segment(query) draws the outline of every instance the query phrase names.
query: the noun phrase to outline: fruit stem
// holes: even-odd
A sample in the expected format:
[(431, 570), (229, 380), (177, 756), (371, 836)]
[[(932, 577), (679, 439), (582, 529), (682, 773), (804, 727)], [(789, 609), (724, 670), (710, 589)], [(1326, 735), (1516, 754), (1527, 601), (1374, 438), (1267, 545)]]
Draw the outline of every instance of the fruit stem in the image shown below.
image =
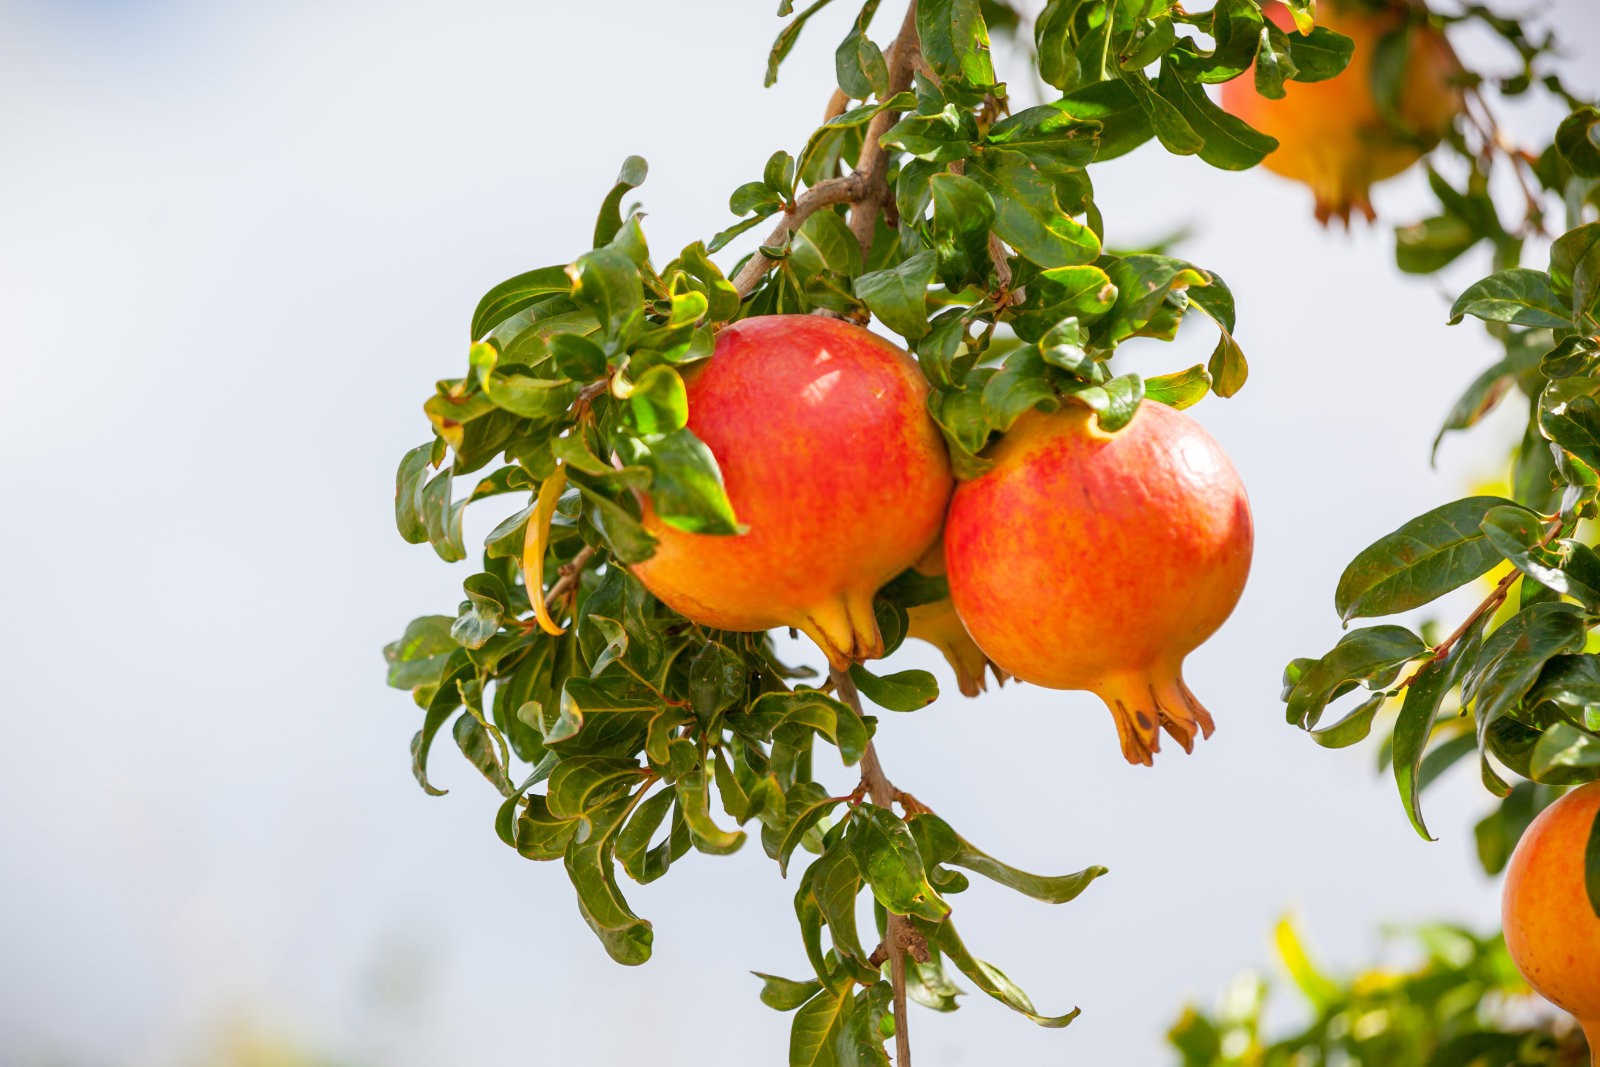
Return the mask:
[[(911, 1061), (906, 986), (906, 956), (908, 936), (915, 936), (905, 916), (888, 911), (884, 941), (890, 965), (896, 1050), (895, 1062), (898, 1067), (910, 1067)], [(861, 780), (874, 804), (889, 810), (900, 793), (886, 776), (873, 744), (869, 740), (861, 760)], [(836, 695), (860, 716), (862, 712), (859, 694), (848, 670), (834, 669), (829, 672)]]
[(1600, 1067), (1600, 1019), (1578, 1020), (1585, 1035), (1590, 1049), (1592, 1067)]

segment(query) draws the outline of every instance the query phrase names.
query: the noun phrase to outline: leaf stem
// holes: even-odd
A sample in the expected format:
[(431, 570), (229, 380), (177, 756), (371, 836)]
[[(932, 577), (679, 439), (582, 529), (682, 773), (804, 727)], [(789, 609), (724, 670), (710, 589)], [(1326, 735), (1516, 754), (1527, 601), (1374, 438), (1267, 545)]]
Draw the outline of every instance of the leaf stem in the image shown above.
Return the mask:
[[(896, 1067), (910, 1067), (911, 1061), (906, 986), (906, 954), (908, 937), (915, 934), (905, 916), (888, 911), (884, 941), (890, 965), (896, 1050)], [(861, 782), (874, 804), (892, 811), (892, 805), (901, 795), (887, 777), (870, 739), (861, 760)], [(860, 716), (862, 711), (859, 693), (847, 670), (832, 669), (830, 675), (836, 695)]]

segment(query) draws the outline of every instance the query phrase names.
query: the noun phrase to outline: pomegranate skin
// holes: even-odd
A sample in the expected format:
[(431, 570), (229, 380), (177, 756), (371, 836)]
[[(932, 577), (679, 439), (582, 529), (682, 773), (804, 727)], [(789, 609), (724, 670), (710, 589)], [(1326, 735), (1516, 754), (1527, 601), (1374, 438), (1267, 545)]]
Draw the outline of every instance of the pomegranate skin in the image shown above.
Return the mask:
[[(1348, 67), (1335, 77), (1319, 82), (1284, 82), (1285, 97), (1275, 100), (1258, 95), (1250, 72), (1222, 84), (1221, 106), (1279, 141), (1279, 146), (1262, 161), (1266, 169), (1310, 186), (1316, 198), (1316, 218), (1325, 224), (1334, 217), (1348, 224), (1352, 209), (1361, 212), (1369, 221), (1376, 218), (1369, 199), (1370, 185), (1405, 171), (1443, 136), (1463, 107), (1460, 89), (1452, 82), (1462, 72), (1460, 63), (1445, 37), (1432, 27), (1418, 26), (1411, 31), (1406, 67), (1398, 97), (1398, 117), (1404, 133), (1393, 129), (1381, 113), (1372, 86), (1372, 65), (1380, 39), (1405, 23), (1410, 3), (1395, 0), (1384, 10), (1373, 10), (1358, 0), (1322, 0), (1317, 9), (1318, 24), (1352, 39), (1355, 49)], [(1262, 6), (1266, 15), (1285, 32), (1294, 32), (1293, 18), (1281, 0), (1271, 0)]]
[(1180, 678), (1182, 659), (1221, 626), (1237, 602), (1248, 574), (1253, 536), (1249, 507), (1240, 479), (1219, 445), (1193, 420), (1166, 405), (1146, 400), (1126, 428), (1109, 435), (1098, 429), (1089, 410), (1073, 403), (1054, 413), (1028, 412), (987, 455), (995, 465), (983, 475), (957, 486), (945, 528), (947, 576), (954, 606), (974, 641), (1000, 668), (1023, 681), (1053, 688), (1091, 690), (1103, 699), (1115, 718), (1124, 756), (1132, 763), (1151, 764), (1163, 727), (1189, 752), (1196, 734), (1211, 735), (1213, 721)]
[(748, 531), (734, 536), (691, 534), (665, 524), (645, 503), (644, 525), (660, 542), (654, 555), (632, 571), (655, 595), (688, 618), (715, 628), (750, 632), (791, 625), (813, 637), (835, 667), (882, 655), (882, 642), (871, 607), (878, 587), (911, 565), (937, 538), (953, 483), (944, 442), (926, 410), (927, 383), (909, 355), (866, 329), (826, 317), (793, 315), (756, 317), (733, 323), (719, 333), (713, 355), (688, 376), (689, 426), (717, 458), (735, 515)]
[[(971, 699), (987, 690), (987, 675), (992, 672), (998, 685), (1004, 685), (1007, 675), (987, 658), (970, 637), (948, 597), (907, 608), (908, 620), (907, 635), (931, 644), (943, 655), (955, 673), (960, 692)], [(944, 549), (941, 541), (935, 543), (914, 566), (915, 571), (927, 576), (939, 576), (945, 573)]]
[(1540, 813), (1523, 833), (1507, 867), (1502, 898), (1502, 920), (1508, 950), (1525, 979), (1543, 997), (1575, 1016), (1583, 1026), (1596, 1062), (1600, 1066), (1600, 921), (1589, 904), (1585, 886), (1585, 854), (1590, 831), (1600, 805), (1600, 782), (1593, 782), (1567, 793)]

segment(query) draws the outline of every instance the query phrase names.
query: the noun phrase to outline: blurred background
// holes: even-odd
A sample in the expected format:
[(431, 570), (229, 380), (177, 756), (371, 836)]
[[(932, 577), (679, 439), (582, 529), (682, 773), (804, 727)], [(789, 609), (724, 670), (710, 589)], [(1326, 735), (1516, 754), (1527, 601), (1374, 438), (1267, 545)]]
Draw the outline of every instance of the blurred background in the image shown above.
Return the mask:
[[(397, 457), (428, 435), (420, 406), (434, 379), (462, 372), (469, 311), (488, 285), (586, 248), (594, 211), (626, 153), (647, 156), (646, 233), (666, 253), (727, 224), (726, 194), (813, 129), (832, 84), (832, 52), (855, 8), (817, 17), (773, 90), (761, 89), (775, 6), (766, 0), (244, 5), (98, 0), (0, 2), (0, 457), (3, 664), (9, 717), (0, 768), (0, 1065), (337, 1064), (753, 1064), (780, 1060), (790, 1019), (761, 1006), (750, 970), (804, 972), (786, 887), (760, 850), (684, 861), (669, 879), (628, 893), (656, 927), (655, 960), (630, 971), (609, 962), (581, 919), (561, 871), (525, 862), (493, 836), (493, 791), (449, 750), (432, 763), (447, 798), (426, 798), (409, 775), (407, 744), (419, 717), (406, 694), (384, 688), (380, 647), (417, 614), (453, 611), (466, 570), (396, 536), (390, 500)], [(919, 1065), (1171, 1063), (1162, 1035), (1189, 999), (1209, 1004), (1237, 971), (1269, 963), (1274, 919), (1290, 909), (1323, 962), (1347, 970), (1373, 957), (1381, 924), (1442, 917), (1492, 929), (1498, 894), (1474, 861), (1470, 823), (1489, 805), (1468, 760), (1427, 797), (1437, 845), (1416, 838), (1368, 747), (1329, 754), (1284, 724), (1276, 689), (1286, 660), (1326, 650), (1337, 633), (1332, 586), (1353, 552), (1415, 513), (1499, 474), (1516, 415), (1448, 441), (1435, 471), (1426, 458), (1437, 420), (1496, 350), (1476, 328), (1444, 325), (1449, 298), (1488, 267), (1472, 256), (1438, 280), (1397, 274), (1387, 227), (1318, 231), (1307, 192), (1261, 171), (1228, 175), (1149, 146), (1093, 172), (1112, 245), (1133, 246), (1188, 227), (1180, 252), (1229, 280), (1253, 374), (1241, 395), (1195, 409), (1244, 473), (1258, 521), (1256, 569), (1231, 624), (1189, 660), (1188, 677), (1220, 725), (1192, 757), (1164, 750), (1153, 771), (1124, 765), (1106, 712), (1093, 696), (1012, 687), (882, 720), (879, 745), (890, 774), (980, 844), (1027, 868), (1060, 872), (1099, 862), (1113, 872), (1075, 903), (1055, 909), (978, 885), (959, 902), (965, 936), (1052, 1011), (1084, 1008), (1067, 1031), (1040, 1031), (980, 997), (952, 1016), (914, 1013)], [(1600, 66), (1600, 12), (1590, 0), (1547, 2), (1581, 89)], [(1377, 189), (1382, 217), (1408, 222), (1425, 204), (1417, 172)], [(1194, 360), (1156, 345), (1129, 351), (1128, 368), (1174, 369)], [(1501, 119), (1542, 138), (1560, 115), (1536, 107)], [(1507, 58), (1484, 41), (1461, 37), (1468, 65)], [(1203, 357), (1213, 338), (1199, 329), (1177, 343)], [(900, 659), (949, 675), (920, 645)]]

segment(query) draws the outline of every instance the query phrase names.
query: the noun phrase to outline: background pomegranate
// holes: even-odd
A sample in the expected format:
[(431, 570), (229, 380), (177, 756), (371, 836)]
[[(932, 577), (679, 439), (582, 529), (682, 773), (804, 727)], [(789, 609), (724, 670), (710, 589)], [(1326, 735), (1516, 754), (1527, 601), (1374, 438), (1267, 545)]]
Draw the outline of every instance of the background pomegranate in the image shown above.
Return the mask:
[[(1411, 166), (1446, 133), (1462, 106), (1460, 90), (1453, 84), (1462, 67), (1444, 36), (1432, 27), (1415, 23), (1408, 29), (1407, 51), (1393, 123), (1383, 115), (1373, 87), (1373, 65), (1380, 39), (1403, 28), (1422, 8), (1405, 2), (1390, 2), (1379, 11), (1361, 0), (1321, 0), (1317, 7), (1317, 23), (1352, 39), (1355, 47), (1350, 64), (1339, 74), (1322, 82), (1284, 82), (1285, 97), (1275, 100), (1259, 94), (1249, 73), (1221, 86), (1223, 107), (1279, 141), (1279, 145), (1262, 163), (1267, 169), (1310, 186), (1316, 198), (1315, 216), (1324, 223), (1335, 217), (1347, 223), (1352, 209), (1373, 220), (1368, 187)], [(1287, 33), (1295, 29), (1289, 12), (1280, 0), (1271, 0), (1262, 7), (1269, 18)]]

